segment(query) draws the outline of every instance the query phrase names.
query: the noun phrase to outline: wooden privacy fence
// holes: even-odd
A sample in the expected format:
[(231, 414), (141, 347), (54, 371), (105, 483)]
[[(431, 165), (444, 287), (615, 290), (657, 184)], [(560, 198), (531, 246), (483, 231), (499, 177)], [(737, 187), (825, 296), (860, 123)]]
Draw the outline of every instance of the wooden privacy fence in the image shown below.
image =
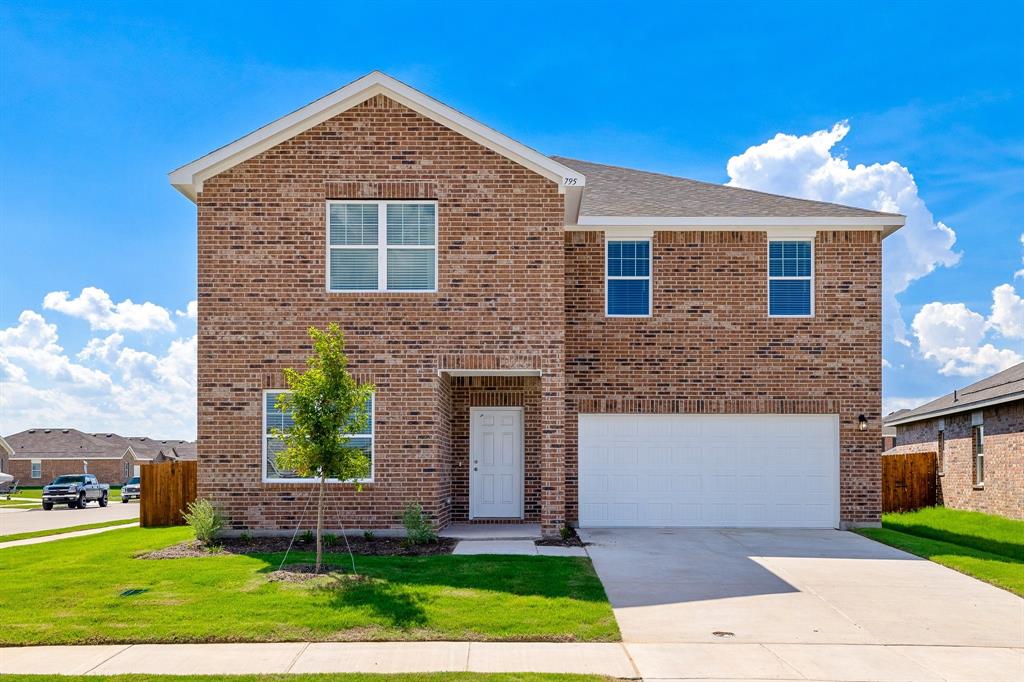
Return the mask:
[(184, 525), (183, 512), (187, 511), (188, 505), (195, 501), (197, 494), (197, 461), (171, 461), (142, 465), (141, 471), (140, 526), (151, 527)]
[(936, 490), (936, 477), (937, 473), (936, 456), (934, 452), (882, 455), (882, 513), (912, 510), (935, 505), (937, 501)]

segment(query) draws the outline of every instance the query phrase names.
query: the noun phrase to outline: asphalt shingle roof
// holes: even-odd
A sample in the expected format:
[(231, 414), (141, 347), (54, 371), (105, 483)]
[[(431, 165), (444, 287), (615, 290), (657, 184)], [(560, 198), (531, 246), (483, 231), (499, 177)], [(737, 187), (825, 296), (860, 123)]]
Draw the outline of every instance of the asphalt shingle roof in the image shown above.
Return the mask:
[(643, 171), (554, 156), (554, 160), (584, 174), (586, 180), (580, 212), (581, 216), (633, 216), (656, 217), (875, 217), (894, 217), (898, 214), (879, 212), (836, 204), (795, 198)]
[(34, 457), (49, 459), (70, 459), (86, 457), (121, 457), (130, 446), (138, 459), (148, 460), (154, 458), (162, 452), (168, 458), (195, 459), (195, 442), (179, 440), (160, 440), (143, 437), (125, 437), (112, 433), (87, 433), (74, 429), (55, 428), (51, 429), (29, 429), (4, 438), (17, 457)]
[(1024, 362), (1007, 369), (961, 389), (957, 390), (911, 410), (898, 412), (888, 415), (883, 421), (887, 423), (894, 421), (904, 422), (919, 417), (923, 419), (936, 412), (962, 411), (967, 410), (980, 403), (996, 399), (1018, 395), (1024, 401)]

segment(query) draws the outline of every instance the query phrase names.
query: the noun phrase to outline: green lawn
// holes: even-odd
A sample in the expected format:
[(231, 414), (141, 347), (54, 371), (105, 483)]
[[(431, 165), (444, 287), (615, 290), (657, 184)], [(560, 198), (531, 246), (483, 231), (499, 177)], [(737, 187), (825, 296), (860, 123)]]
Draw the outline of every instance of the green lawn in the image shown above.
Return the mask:
[[(91, 682), (450, 682), (610, 682), (616, 678), (594, 675), (556, 675), (540, 673), (421, 673), (401, 675), (372, 675), (364, 673), (350, 673), (330, 675), (90, 675), (85, 678)], [(49, 680), (82, 680), (82, 676), (44, 675), (4, 675), (3, 682), (45, 682)]]
[(62, 534), (77, 531), (85, 530), (137, 523), (138, 519), (120, 519), (110, 521), (93, 523), (61, 528), (36, 531), (5, 535), (0, 535), (0, 542), (4, 542)]
[(935, 507), (904, 513), (883, 515), (882, 529), (860, 529), (862, 535), (928, 559), (1015, 593), (1024, 597), (1024, 521), (1017, 521), (997, 516)]
[[(186, 528), (131, 529), (0, 551), (0, 645), (154, 642), (388, 640), (618, 641), (620, 635), (607, 598), (588, 558), (508, 556), (357, 557), (358, 571), (370, 579), (321, 586), (268, 581), (268, 574), (280, 563), (281, 555), (226, 555), (171, 560), (140, 560), (135, 555), (189, 538)], [(312, 561), (309, 553), (293, 553), (288, 562)], [(327, 560), (345, 566), (347, 555), (333, 554)], [(144, 590), (133, 596), (120, 596), (125, 590)]]

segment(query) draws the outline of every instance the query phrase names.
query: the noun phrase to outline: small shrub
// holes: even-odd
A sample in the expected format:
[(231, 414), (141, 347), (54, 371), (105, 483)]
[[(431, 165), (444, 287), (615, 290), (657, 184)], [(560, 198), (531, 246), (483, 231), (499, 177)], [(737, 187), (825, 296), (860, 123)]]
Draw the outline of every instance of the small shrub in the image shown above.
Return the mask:
[(560, 535), (563, 542), (567, 541), (573, 537), (573, 529), (568, 525), (564, 525), (560, 530)]
[(369, 530), (365, 530), (363, 534), (364, 540), (368, 542), (373, 541), (376, 537), (374, 532)]
[(247, 530), (240, 532), (239, 538), (241, 542), (247, 543), (251, 543), (253, 539), (252, 533)]
[(430, 522), (421, 505), (417, 503), (411, 503), (406, 506), (402, 519), (406, 532), (406, 543), (414, 545), (436, 542), (437, 536)]
[(324, 533), (323, 537), (323, 541), (325, 546), (331, 546), (337, 543), (337, 535), (330, 533)]
[(201, 499), (190, 504), (187, 512), (184, 513), (184, 518), (195, 534), (196, 540), (205, 545), (212, 545), (224, 524), (224, 518), (209, 500)]
[(299, 542), (307, 544), (313, 542), (315, 539), (315, 533), (311, 530), (305, 530), (298, 538)]

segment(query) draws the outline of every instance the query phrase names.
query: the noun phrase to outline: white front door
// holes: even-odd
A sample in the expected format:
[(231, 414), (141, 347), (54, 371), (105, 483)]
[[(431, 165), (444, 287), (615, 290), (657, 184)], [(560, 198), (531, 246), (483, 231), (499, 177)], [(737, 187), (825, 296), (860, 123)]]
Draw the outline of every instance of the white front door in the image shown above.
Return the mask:
[(470, 431), (470, 518), (521, 518), (523, 509), (523, 408), (471, 408)]

